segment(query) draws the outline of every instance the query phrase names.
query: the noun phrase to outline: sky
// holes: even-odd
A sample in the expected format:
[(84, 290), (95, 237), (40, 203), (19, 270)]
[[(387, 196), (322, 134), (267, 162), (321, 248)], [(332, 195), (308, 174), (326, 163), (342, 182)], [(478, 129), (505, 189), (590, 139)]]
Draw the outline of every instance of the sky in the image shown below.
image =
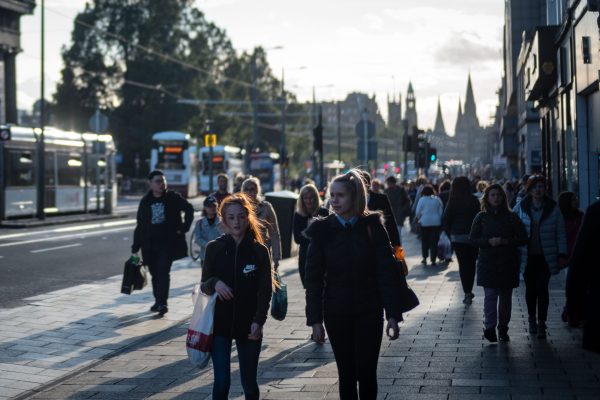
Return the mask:
[[(269, 62), (276, 75), (284, 72), (287, 89), (295, 93), (301, 102), (312, 99), (313, 87), (317, 101), (343, 100), (348, 93), (356, 91), (375, 95), (383, 116), (387, 116), (386, 96), (401, 95), (404, 103), (408, 82), (412, 81), (416, 96), (419, 126), (426, 129), (433, 127), (439, 97), (447, 132), (453, 134), (459, 99), (465, 97), (467, 77), (471, 74), (479, 119), (482, 124), (490, 124), (497, 100), (496, 94), (502, 74), (502, 34), (504, 2), (497, 0), (372, 0), (367, 2), (363, 0), (196, 0), (196, 5), (204, 12), (207, 19), (226, 31), (236, 50), (250, 50), (257, 45), (266, 48)], [(46, 97), (50, 98), (55, 89), (62, 68), (61, 47), (69, 45), (74, 16), (84, 8), (85, 0), (46, 0), (46, 67)], [(40, 94), (40, 0), (34, 14), (21, 19), (21, 46), (24, 51), (17, 56), (18, 108), (29, 109)]]

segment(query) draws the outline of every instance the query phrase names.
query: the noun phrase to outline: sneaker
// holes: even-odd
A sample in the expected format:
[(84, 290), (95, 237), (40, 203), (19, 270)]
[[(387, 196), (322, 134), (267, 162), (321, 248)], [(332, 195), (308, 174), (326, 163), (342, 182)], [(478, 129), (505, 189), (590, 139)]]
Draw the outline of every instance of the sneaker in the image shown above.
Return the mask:
[(150, 312), (158, 312), (159, 305), (156, 302), (152, 307), (151, 305)]
[(534, 318), (533, 321), (530, 316), (529, 321), (529, 333), (532, 334), (536, 334), (538, 331), (538, 327), (536, 322)]
[(161, 317), (168, 312), (168, 307), (165, 305), (160, 305), (157, 310), (159, 318), (160, 317)]
[(474, 296), (473, 297), (472, 293), (466, 293), (463, 300), (463, 304), (469, 305), (472, 304), (472, 300)]
[(545, 322), (543, 321), (539, 321), (537, 325), (538, 327), (537, 338), (542, 339), (546, 339), (546, 329), (547, 327)]
[(499, 327), (498, 330), (498, 337), (500, 341), (506, 342), (510, 341), (510, 338), (507, 332), (508, 332), (508, 327)]
[(424, 257), (421, 261), (421, 265), (422, 264), (426, 265), (427, 263), (426, 257), (425, 259)]
[(484, 336), (489, 342), (494, 343), (498, 341), (498, 340), (495, 329), (484, 329)]
[(431, 266), (437, 266), (437, 264), (434, 260), (431, 264)]

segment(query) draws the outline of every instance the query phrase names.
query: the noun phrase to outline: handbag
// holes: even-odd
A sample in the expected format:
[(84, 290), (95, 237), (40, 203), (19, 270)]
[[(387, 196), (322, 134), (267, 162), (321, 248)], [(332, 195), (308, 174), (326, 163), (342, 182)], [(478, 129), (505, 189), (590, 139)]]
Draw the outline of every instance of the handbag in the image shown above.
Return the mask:
[(141, 260), (136, 256), (132, 256), (124, 263), (123, 281), (122, 279), (121, 293), (130, 295), (135, 290), (142, 290), (147, 284), (147, 271)]
[(287, 286), (281, 279), (278, 273), (275, 271), (274, 277), (276, 284), (274, 285), (275, 289), (272, 295), (271, 304), (271, 316), (275, 319), (279, 321), (283, 321), (287, 314), (288, 303), (287, 290)]
[(210, 297), (199, 293), (196, 298), (193, 312), (188, 329), (186, 341), (186, 347), (188, 358), (192, 364), (201, 369), (206, 367), (210, 360), (213, 338), (214, 313), (217, 296), (216, 292)]
[(452, 254), (452, 249), (450, 240), (447, 235), (446, 232), (442, 231), (439, 238), (437, 246), (437, 253), (439, 258), (445, 260), (447, 260), (451, 258)]

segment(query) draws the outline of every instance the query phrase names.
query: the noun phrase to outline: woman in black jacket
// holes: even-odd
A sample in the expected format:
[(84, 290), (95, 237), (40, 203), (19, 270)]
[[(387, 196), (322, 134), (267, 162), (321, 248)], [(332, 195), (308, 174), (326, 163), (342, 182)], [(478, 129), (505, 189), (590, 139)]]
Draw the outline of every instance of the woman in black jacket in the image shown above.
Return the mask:
[(310, 240), (302, 232), (318, 217), (325, 217), (329, 215), (329, 210), (322, 206), (322, 201), (319, 195), (318, 189), (312, 184), (307, 184), (301, 188), (297, 202), (297, 209), (293, 217), (293, 232), (294, 240), (299, 246), (298, 264), (300, 277), (303, 287), (305, 287), (305, 272), (306, 256)]
[(246, 399), (259, 399), (259, 388), (257, 382), (257, 370), (262, 338), (262, 327), (266, 320), (272, 291), (272, 273), (269, 253), (263, 242), (260, 223), (254, 214), (252, 204), (246, 195), (239, 193), (225, 198), (221, 204), (219, 211), (226, 233), (208, 244), (202, 274), (201, 291), (206, 294), (218, 293), (214, 316), (213, 341), (211, 353), (214, 371), (213, 399), (227, 399), (230, 385), (230, 363), (232, 339), (236, 340), (242, 385)]
[(478, 248), (471, 243), (469, 239), (469, 235), (474, 218), (479, 212), (481, 207), (479, 201), (471, 192), (469, 179), (466, 177), (457, 177), (452, 182), (448, 201), (443, 214), (443, 225), (446, 232), (450, 238), (452, 245), (457, 257), (459, 268), (459, 273), (464, 294), (463, 304), (471, 304), (474, 296), (472, 291), (476, 272), (476, 263), (478, 255)]
[(313, 222), (305, 232), (311, 240), (308, 251), (306, 267), (306, 302), (307, 324), (312, 327), (313, 340), (323, 343), (325, 335), (323, 322), (327, 330), (338, 368), (340, 399), (346, 399), (364, 399), (375, 399), (377, 394), (377, 366), (382, 337), (384, 308), (388, 321), (386, 331), (391, 340), (397, 339), (399, 333), (398, 322), (402, 317), (399, 311), (400, 275), (394, 259), (390, 241), (379, 214), (368, 212), (366, 206), (366, 189), (360, 172), (354, 169), (333, 179), (330, 189), (330, 203), (335, 214)]
[[(525, 245), (528, 240), (525, 228), (518, 216), (509, 209), (506, 195), (502, 187), (496, 183), (485, 188), (482, 198), (481, 212), (475, 217), (470, 234), (470, 240), (480, 248), (477, 263), (477, 284), (484, 287), (484, 309), (485, 319), (484, 337), (491, 342), (496, 342), (499, 338), (503, 341), (509, 341), (508, 330), (512, 306), (512, 289), (519, 286), (520, 256), (519, 246)], [(496, 333), (496, 325), (498, 329), (498, 337)]]

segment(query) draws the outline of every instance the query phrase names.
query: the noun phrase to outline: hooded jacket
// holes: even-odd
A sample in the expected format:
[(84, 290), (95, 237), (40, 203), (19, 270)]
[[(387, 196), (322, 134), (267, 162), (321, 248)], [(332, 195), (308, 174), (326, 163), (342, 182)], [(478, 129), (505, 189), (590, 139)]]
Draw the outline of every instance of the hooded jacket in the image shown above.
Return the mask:
[(262, 326), (266, 322), (272, 290), (271, 262), (267, 248), (255, 241), (248, 231), (238, 246), (230, 234), (223, 235), (208, 244), (202, 272), (201, 289), (204, 294), (212, 295), (215, 291), (215, 285), (220, 279), (232, 289), (234, 298), (229, 300), (216, 299), (213, 334), (238, 339), (246, 339), (250, 331), (251, 323), (257, 323)]
[[(400, 276), (387, 233), (382, 223), (380, 214), (375, 213), (359, 217), (357, 222), (349, 228), (342, 226), (335, 214), (313, 222), (304, 233), (310, 239), (305, 270), (307, 326), (323, 322), (323, 313), (327, 313), (350, 316), (362, 313), (386, 311), (387, 317), (400, 321), (402, 317), (399, 311)], [(370, 234), (367, 226), (371, 227)]]
[[(564, 219), (556, 202), (549, 197), (545, 196), (543, 200), (543, 209), (540, 221), (540, 240), (545, 260), (550, 270), (553, 275), (558, 274), (560, 270), (557, 262), (559, 257), (567, 257), (567, 246)], [(525, 226), (528, 238), (531, 238), (532, 200), (531, 196), (527, 195), (515, 206), (513, 210), (519, 217)], [(524, 271), (527, 263), (528, 255), (528, 246), (521, 247), (521, 271)]]
[[(176, 260), (187, 256), (187, 245), (185, 237), (185, 233), (189, 230), (193, 220), (194, 211), (192, 205), (178, 193), (166, 190), (164, 195), (165, 209), (164, 237), (166, 241), (165, 247), (168, 251), (171, 260)], [(151, 190), (141, 199), (137, 213), (137, 224), (134, 233), (132, 248), (132, 253), (137, 253), (141, 248), (142, 254), (142, 258), (147, 261), (151, 256), (151, 225), (152, 215), (151, 204), (153, 199)], [(182, 220), (181, 213), (184, 212), (186, 217)]]

